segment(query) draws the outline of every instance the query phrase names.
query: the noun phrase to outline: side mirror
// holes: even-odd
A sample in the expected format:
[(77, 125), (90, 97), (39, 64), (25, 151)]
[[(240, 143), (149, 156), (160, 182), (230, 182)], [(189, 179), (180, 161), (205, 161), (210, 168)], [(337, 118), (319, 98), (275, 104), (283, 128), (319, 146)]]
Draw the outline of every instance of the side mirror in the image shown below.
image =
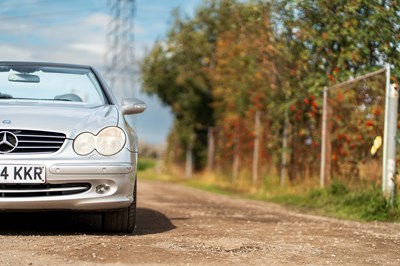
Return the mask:
[(134, 98), (126, 98), (121, 100), (121, 110), (123, 115), (127, 115), (141, 113), (146, 109), (146, 104), (142, 101), (138, 99)]

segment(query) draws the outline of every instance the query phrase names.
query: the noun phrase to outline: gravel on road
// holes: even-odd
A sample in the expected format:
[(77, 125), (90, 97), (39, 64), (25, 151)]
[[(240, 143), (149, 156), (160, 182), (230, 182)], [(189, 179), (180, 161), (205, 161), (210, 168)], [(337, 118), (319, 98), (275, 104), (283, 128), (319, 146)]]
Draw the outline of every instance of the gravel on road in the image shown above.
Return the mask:
[(299, 213), (276, 204), (255, 201), (214, 194), (176, 184), (154, 181), (139, 181), (138, 189), (137, 229), (133, 235), (118, 235), (99, 232), (101, 225), (100, 215), (94, 214), (49, 212), (35, 213), (6, 213), (0, 215), (0, 265), (189, 265), (400, 265), (400, 224), (392, 223), (362, 223), (322, 217)]

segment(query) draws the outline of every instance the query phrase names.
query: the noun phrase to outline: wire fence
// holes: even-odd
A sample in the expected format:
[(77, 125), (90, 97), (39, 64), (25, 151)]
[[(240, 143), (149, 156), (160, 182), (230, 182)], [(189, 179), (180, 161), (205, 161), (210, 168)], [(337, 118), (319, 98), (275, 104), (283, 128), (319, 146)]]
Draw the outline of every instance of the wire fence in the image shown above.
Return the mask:
[[(272, 176), (280, 176), (281, 186), (285, 185), (286, 180), (297, 182), (309, 181), (316, 184), (322, 171), (327, 176), (327, 180), (337, 180), (350, 185), (367, 184), (381, 184), (382, 171), (385, 112), (385, 89), (388, 82), (385, 69), (381, 69), (350, 81), (335, 85), (326, 90), (325, 108), (321, 104), (316, 95), (307, 95), (292, 102), (285, 111), (278, 113), (274, 110), (267, 107), (263, 110), (252, 109), (247, 112), (245, 117), (228, 119), (220, 126), (209, 128), (205, 131), (208, 139), (208, 150), (206, 154), (207, 170), (220, 172), (231, 177), (231, 182), (238, 182), (243, 180), (254, 185), (260, 185), (268, 178)], [(325, 149), (321, 153), (321, 147), (325, 145)], [(326, 118), (322, 117), (326, 110)], [(187, 168), (193, 166), (186, 164)]]
[(375, 182), (380, 182), (382, 173), (382, 142), (384, 131), (385, 97), (385, 89), (386, 87), (385, 72), (362, 80), (343, 87), (333, 89), (328, 91), (327, 129), (328, 133), (326, 135), (330, 148), (330, 154), (327, 155), (327, 160), (330, 160), (330, 172), (331, 178), (340, 180), (347, 183), (358, 183), (362, 181)]
[[(223, 127), (209, 128), (208, 135), (207, 169), (230, 174), (233, 183), (244, 178), (256, 185), (262, 183), (265, 176), (280, 176), (282, 186), (286, 179), (297, 181), (307, 180), (318, 177), (320, 162), (320, 127), (321, 109), (315, 96), (307, 96), (292, 105), (282, 114), (277, 114), (276, 110), (252, 111), (247, 113), (249, 117), (226, 123)], [(281, 115), (283, 119), (276, 119), (276, 115)]]
[[(277, 126), (272, 119), (273, 110), (253, 113), (255, 119), (243, 119), (225, 127), (208, 131), (213, 141), (213, 151), (208, 151), (208, 162), (214, 167), (225, 172), (231, 172), (233, 182), (242, 173), (251, 173), (253, 183), (258, 183), (259, 176), (274, 175), (279, 175), (283, 186), (286, 179), (297, 181), (317, 180), (321, 167), (321, 147), (322, 109), (314, 95), (309, 95), (290, 105), (285, 115), (285, 123)], [(380, 183), (382, 173), (382, 146), (384, 130), (385, 98), (385, 71), (380, 70), (372, 75), (367, 74), (365, 78), (351, 82), (345, 86), (337, 86), (328, 92), (327, 103), (327, 126), (324, 137), (328, 144), (325, 159), (329, 162), (324, 164), (324, 170), (330, 179), (335, 179), (348, 184), (371, 183)], [(215, 154), (216, 161), (209, 159)]]

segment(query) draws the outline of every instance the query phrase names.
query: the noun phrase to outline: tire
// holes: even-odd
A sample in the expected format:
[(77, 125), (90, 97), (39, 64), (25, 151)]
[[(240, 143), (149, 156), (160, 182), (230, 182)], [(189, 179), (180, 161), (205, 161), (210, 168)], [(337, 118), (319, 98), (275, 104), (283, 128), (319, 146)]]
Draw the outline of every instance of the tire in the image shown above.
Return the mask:
[(103, 231), (121, 233), (131, 233), (135, 230), (136, 208), (136, 201), (137, 195), (136, 197), (137, 184), (136, 177), (135, 180), (133, 195), (133, 201), (129, 207), (122, 209), (114, 211), (108, 212), (103, 213), (102, 222), (102, 227)]

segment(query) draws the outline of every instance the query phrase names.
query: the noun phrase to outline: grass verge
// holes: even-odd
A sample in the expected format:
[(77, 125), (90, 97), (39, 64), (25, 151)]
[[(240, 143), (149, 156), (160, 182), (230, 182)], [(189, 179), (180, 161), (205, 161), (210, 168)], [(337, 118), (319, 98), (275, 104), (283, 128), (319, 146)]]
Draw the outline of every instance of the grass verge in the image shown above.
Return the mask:
[(390, 206), (389, 202), (383, 195), (380, 187), (371, 187), (354, 189), (350, 189), (344, 185), (338, 182), (333, 182), (329, 188), (325, 189), (313, 189), (306, 193), (294, 195), (287, 195), (283, 194), (272, 197), (268, 200), (291, 206), (295, 206), (317, 214), (339, 218), (361, 221), (375, 221), (400, 222), (400, 209), (396, 200), (393, 207)]
[(284, 189), (280, 188), (276, 178), (265, 178), (270, 182), (264, 182), (264, 184), (256, 188), (245, 182), (240, 180), (236, 181), (235, 184), (223, 177), (212, 174), (205, 174), (197, 175), (191, 179), (178, 178), (174, 175), (157, 173), (155, 169), (156, 165), (155, 160), (140, 160), (138, 166), (140, 178), (155, 180), (159, 180), (183, 184), (203, 190), (215, 193), (227, 195), (232, 195), (241, 197), (277, 203), (311, 213), (321, 215), (338, 218), (360, 221), (375, 221), (400, 222), (400, 207), (396, 199), (392, 208), (386, 198), (382, 195), (381, 188), (376, 186), (371, 186), (360, 188), (351, 188), (337, 181), (332, 182), (331, 186), (325, 189), (314, 188), (318, 186), (307, 184), (288, 184)]

